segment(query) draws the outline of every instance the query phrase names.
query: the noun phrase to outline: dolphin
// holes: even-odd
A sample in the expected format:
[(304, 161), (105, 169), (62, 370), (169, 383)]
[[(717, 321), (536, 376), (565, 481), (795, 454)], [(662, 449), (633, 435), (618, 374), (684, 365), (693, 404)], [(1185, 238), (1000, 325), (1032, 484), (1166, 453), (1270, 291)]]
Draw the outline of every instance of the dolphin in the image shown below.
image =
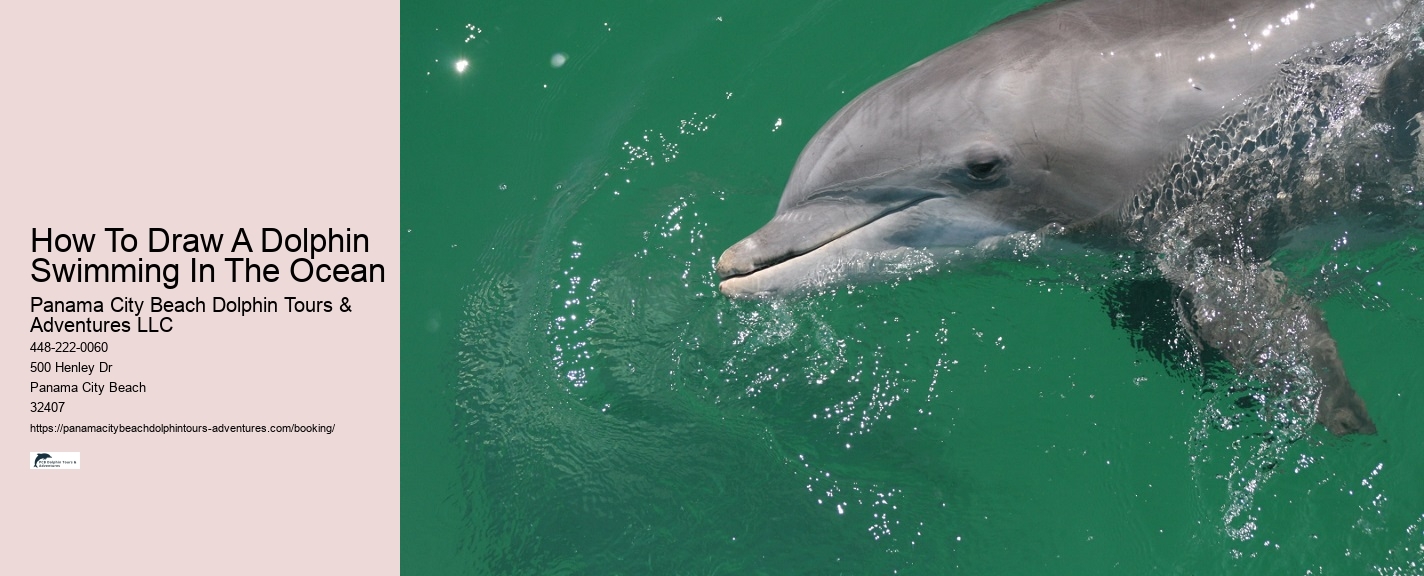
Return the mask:
[[(1383, 186), (1413, 186), (1419, 171), (1408, 168), (1419, 150), (1424, 57), (1417, 54), (1420, 2), (1391, 0), (1059, 0), (1008, 18), (911, 66), (859, 95), (829, 120), (802, 150), (772, 220), (722, 253), (716, 265), (722, 293), (732, 297), (774, 297), (890, 275), (896, 267), (877, 264), (913, 255), (949, 260), (1017, 234), (1054, 234), (1159, 254), (1157, 266), (1192, 302), (1180, 319), (1201, 344), (1220, 350), (1239, 370), (1303, 393), (1317, 421), (1335, 434), (1374, 433), (1375, 425), (1345, 376), (1334, 342), (1318, 309), (1290, 289), (1268, 261), (1276, 240), (1309, 217), (1341, 208), (1344, 183), (1364, 172)], [(1350, 139), (1340, 134), (1350, 126), (1372, 136)]]
[(39, 461), (49, 459), (53, 457), (47, 453), (38, 453), (33, 463), (32, 467), (37, 467)]

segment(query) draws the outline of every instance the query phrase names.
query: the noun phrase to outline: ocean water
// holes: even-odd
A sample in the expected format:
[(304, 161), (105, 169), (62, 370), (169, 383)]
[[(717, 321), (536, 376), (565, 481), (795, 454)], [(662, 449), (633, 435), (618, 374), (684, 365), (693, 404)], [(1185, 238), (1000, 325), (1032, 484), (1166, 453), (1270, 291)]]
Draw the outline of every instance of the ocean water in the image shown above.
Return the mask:
[(999, 257), (896, 280), (779, 302), (730, 301), (716, 292), (715, 257), (770, 217), (801, 146), (836, 110), (873, 83), (1033, 2), (884, 3), (823, 1), (669, 6), (657, 3), (431, 2), (402, 7), (402, 566), (409, 574), (1424, 574), (1424, 422), (1418, 388), (1424, 379), (1424, 235), (1416, 225), (1342, 217), (1301, 232), (1276, 258), (1292, 287), (1322, 307), (1351, 379), (1379, 428), (1378, 435), (1337, 438), (1318, 428), (1290, 429), (1269, 383), (1244, 378), (1178, 328), (1179, 294), (1140, 257), (1051, 240), (1008, 248)]

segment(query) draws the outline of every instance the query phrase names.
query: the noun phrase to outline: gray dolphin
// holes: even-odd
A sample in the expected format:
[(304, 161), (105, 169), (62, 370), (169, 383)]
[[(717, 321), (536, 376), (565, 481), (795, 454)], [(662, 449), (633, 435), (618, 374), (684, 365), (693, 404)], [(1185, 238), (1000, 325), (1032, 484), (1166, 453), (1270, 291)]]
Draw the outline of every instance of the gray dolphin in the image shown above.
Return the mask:
[[(1419, 3), (1390, 0), (1070, 0), (1051, 3), (1011, 17), (908, 68), (859, 95), (823, 126), (800, 154), (772, 221), (725, 251), (716, 265), (723, 293), (735, 297), (775, 296), (894, 272), (876, 263), (909, 255), (949, 259), (1014, 233), (1065, 233), (1173, 255), (1157, 263), (1164, 275), (1190, 294), (1194, 310), (1182, 319), (1203, 344), (1219, 349), (1239, 368), (1288, 387), (1303, 386), (1318, 420), (1335, 434), (1375, 431), (1365, 407), (1345, 377), (1334, 343), (1317, 309), (1285, 288), (1283, 278), (1269, 268), (1269, 236), (1280, 234), (1309, 212), (1336, 209), (1330, 185), (1362, 171), (1310, 150), (1329, 147), (1343, 126), (1376, 125), (1369, 140), (1350, 141), (1354, 151), (1394, 177), (1417, 178), (1409, 167), (1417, 146), (1423, 57), (1413, 56), (1409, 35), (1417, 35)], [(1281, 358), (1310, 368), (1307, 375), (1279, 367)], [(1239, 327), (1254, 321), (1273, 326), (1248, 335)], [(1277, 183), (1258, 195), (1262, 178)], [(1327, 63), (1344, 71), (1321, 73)]]

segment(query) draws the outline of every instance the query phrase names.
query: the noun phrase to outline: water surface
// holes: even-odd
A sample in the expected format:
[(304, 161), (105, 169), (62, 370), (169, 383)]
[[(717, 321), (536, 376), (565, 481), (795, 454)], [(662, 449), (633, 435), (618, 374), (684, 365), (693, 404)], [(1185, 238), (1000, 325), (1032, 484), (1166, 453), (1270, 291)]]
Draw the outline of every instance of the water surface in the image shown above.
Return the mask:
[(1033, 2), (882, 5), (830, 1), (677, 6), (637, 2), (608, 7), (539, 3), (421, 3), (402, 14), (403, 569), (411, 573), (480, 574), (1020, 574), (1424, 574), (1424, 426), (1415, 389), (1424, 374), (1424, 265), (1417, 231), (1371, 229), (1352, 219), (1317, 227), (1280, 257), (1294, 285), (1320, 301), (1351, 377), (1380, 428), (1379, 436), (1337, 439), (1317, 428), (1302, 436), (1279, 434), (1264, 383), (1246, 381), (1175, 328), (1174, 291), (1137, 257), (1054, 242), (901, 281), (776, 303), (728, 301), (716, 292), (715, 257), (770, 217), (800, 147), (829, 116), (869, 85)]

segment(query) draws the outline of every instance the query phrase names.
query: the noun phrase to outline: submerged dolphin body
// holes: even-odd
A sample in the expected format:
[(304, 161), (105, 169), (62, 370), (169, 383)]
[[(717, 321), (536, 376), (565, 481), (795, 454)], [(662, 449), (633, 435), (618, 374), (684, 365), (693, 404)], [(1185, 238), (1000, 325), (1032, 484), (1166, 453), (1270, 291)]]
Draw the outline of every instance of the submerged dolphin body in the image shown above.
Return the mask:
[(1192, 310), (1182, 318), (1190, 331), (1241, 369), (1316, 401), (1302, 407), (1335, 434), (1372, 433), (1375, 427), (1345, 376), (1334, 343), (1317, 309), (1289, 291), (1267, 261), (1275, 239), (1317, 213), (1329, 213), (1364, 190), (1411, 190), (1416, 184), (1424, 58), (1418, 53), (1419, 0), (1066, 0), (1015, 15), (912, 66), (861, 94), (832, 118), (801, 152), (773, 220), (726, 251), (716, 264), (725, 295), (755, 297), (813, 290), (849, 280), (887, 274), (877, 263), (917, 255), (939, 260), (984, 246), (1006, 235), (1039, 232), (1114, 240), (1156, 254), (1161, 273), (1191, 296)]

